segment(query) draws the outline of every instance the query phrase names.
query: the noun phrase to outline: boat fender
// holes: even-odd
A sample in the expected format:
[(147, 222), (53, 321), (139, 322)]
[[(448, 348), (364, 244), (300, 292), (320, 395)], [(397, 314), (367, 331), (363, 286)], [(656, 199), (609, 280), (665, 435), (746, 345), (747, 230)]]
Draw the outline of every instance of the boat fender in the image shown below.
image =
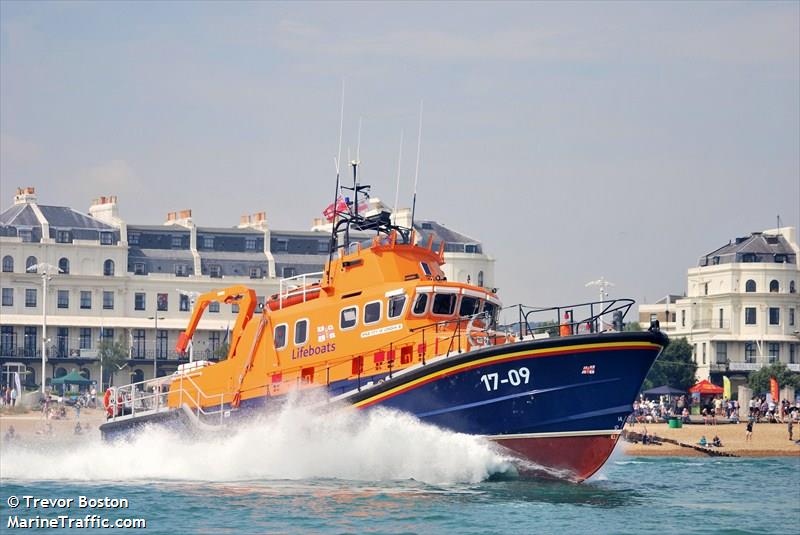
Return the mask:
[(108, 388), (105, 393), (103, 399), (103, 404), (107, 414), (107, 417), (113, 417), (114, 413), (113, 407), (111, 401), (112, 393), (112, 389)]

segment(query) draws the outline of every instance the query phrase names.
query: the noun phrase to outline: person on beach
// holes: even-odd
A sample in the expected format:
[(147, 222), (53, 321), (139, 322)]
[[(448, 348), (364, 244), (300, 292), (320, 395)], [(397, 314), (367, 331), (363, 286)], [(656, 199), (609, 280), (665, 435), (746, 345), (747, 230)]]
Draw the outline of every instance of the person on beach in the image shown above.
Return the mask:
[(702, 435), (698, 443), (701, 446), (705, 447), (707, 444), (707, 440), (705, 436), (706, 435)]
[(748, 422), (746, 428), (746, 441), (750, 441), (752, 439), (753, 423), (752, 417)]
[(712, 446), (717, 447), (722, 447), (722, 444), (720, 439), (718, 435), (715, 435), (713, 439), (712, 440)]
[(789, 436), (789, 440), (792, 441), (793, 439), (793, 418), (789, 418), (788, 420), (787, 427)]
[(14, 388), (12, 388), (10, 393), (11, 407), (13, 407), (16, 405), (16, 401), (18, 396), (18, 393), (15, 386)]

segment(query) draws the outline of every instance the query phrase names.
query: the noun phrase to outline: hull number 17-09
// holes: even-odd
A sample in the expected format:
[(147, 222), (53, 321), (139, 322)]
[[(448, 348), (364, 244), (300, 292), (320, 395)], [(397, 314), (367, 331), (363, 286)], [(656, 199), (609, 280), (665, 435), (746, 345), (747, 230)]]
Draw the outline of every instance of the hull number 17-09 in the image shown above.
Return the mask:
[(526, 367), (522, 367), (518, 369), (511, 369), (503, 376), (499, 373), (491, 373), (481, 375), (480, 380), (489, 392), (493, 391), (498, 389), (500, 385), (510, 384), (512, 386), (518, 386), (522, 384), (528, 384), (530, 380), (530, 370)]

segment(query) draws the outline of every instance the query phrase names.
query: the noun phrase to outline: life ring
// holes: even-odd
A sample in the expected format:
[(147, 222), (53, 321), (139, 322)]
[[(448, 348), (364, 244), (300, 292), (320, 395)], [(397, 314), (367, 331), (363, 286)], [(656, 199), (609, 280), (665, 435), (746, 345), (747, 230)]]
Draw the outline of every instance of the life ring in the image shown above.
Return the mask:
[(114, 408), (111, 402), (112, 393), (112, 389), (108, 388), (105, 393), (103, 399), (103, 404), (106, 410), (107, 417), (111, 417), (114, 416)]

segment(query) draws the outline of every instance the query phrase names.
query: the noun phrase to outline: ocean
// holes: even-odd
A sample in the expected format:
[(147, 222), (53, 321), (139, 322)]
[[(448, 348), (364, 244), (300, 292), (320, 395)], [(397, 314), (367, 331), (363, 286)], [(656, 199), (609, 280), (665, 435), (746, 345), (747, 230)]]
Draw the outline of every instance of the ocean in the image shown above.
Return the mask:
[[(73, 522), (71, 531), (107, 533), (89, 522), (144, 519), (147, 527), (111, 530), (129, 533), (231, 533), (240, 534), (275, 533), (629, 533), (800, 534), (800, 458), (635, 458), (616, 452), (600, 472), (584, 484), (518, 478), (510, 460), (483, 439), (439, 430), (404, 414), (378, 410), (367, 413), (348, 412), (319, 416), (296, 406), (252, 423), (225, 437), (184, 437), (166, 429), (151, 428), (132, 440), (108, 445), (95, 439), (78, 444), (4, 444), (0, 450), (0, 533), (49, 532), (53, 529), (23, 529), (24, 523)], [(32, 498), (69, 500), (46, 508)]]

